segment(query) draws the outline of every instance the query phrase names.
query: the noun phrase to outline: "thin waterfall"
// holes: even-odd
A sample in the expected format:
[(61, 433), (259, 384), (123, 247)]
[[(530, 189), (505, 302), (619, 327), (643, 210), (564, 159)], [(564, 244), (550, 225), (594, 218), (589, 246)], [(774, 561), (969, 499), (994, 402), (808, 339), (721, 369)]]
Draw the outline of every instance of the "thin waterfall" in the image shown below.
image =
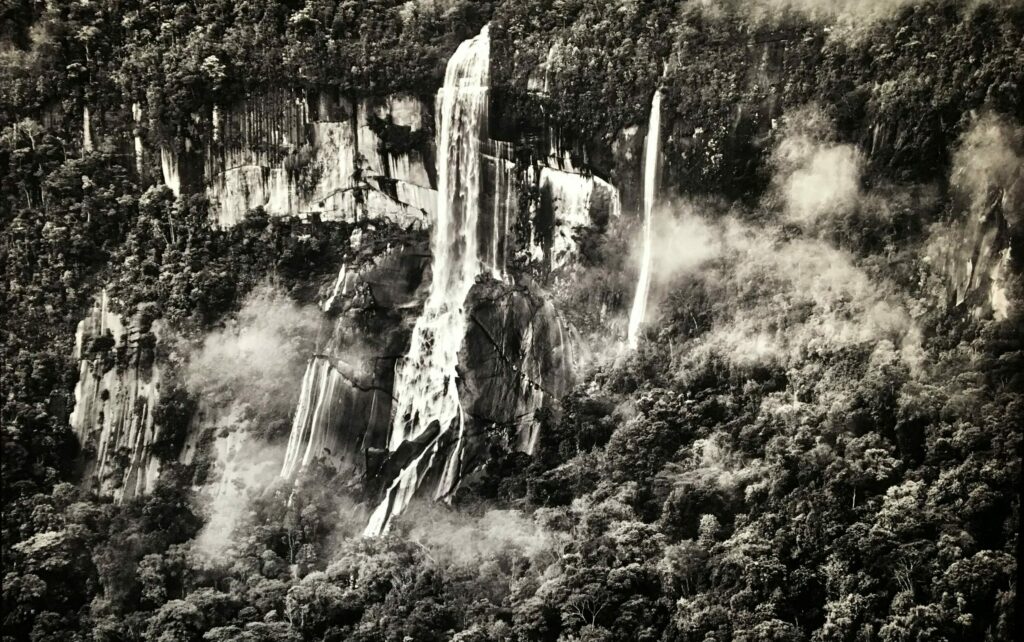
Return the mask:
[(287, 478), (294, 474), (301, 467), (302, 447), (312, 429), (310, 418), (315, 402), (313, 391), (318, 388), (317, 383), (323, 375), (323, 371), (318, 368), (319, 362), (315, 359), (311, 359), (304, 374), (299, 397), (299, 404), (294, 416), (282, 469), (281, 476)]
[(330, 311), (335, 301), (339, 295), (344, 296), (347, 292), (347, 263), (343, 263), (333, 287), (331, 295), (326, 301), (321, 302), (321, 309), (326, 312)]
[(662, 92), (658, 89), (653, 96), (645, 147), (644, 186), (643, 208), (642, 255), (636, 292), (629, 319), (627, 341), (629, 347), (634, 350), (638, 344), (640, 327), (645, 317), (651, 278), (652, 244), (652, 217), (657, 195), (657, 171), (658, 167)]
[(83, 117), (83, 137), (82, 146), (84, 152), (92, 151), (94, 147), (93, 142), (90, 111), (88, 105), (83, 105), (82, 111)]
[[(489, 141), (493, 154), (490, 159), (489, 165), (493, 174), (492, 211), (490, 221), (485, 217), (480, 222), (483, 236), (480, 240), (481, 259), (495, 280), (502, 281), (506, 278), (504, 272), (507, 259), (509, 231), (517, 209), (516, 168), (514, 160), (515, 153), (512, 144), (498, 141)], [(489, 160), (485, 151), (485, 163)]]
[[(289, 478), (307, 466), (318, 453), (315, 449), (324, 443), (330, 424), (332, 410), (346, 383), (327, 354), (317, 353), (310, 358), (302, 381), (297, 408), (293, 420), (281, 473), (282, 477)], [(347, 263), (343, 262), (328, 298), (320, 302), (320, 308), (325, 312), (330, 312), (336, 300), (347, 293), (347, 282), (348, 272)], [(330, 343), (325, 351), (330, 352)]]
[[(370, 519), (364, 534), (372, 537), (387, 531), (391, 517), (405, 509), (420, 485), (420, 475), (439, 458), (444, 458), (443, 471), (433, 498), (446, 498), (454, 489), (461, 465), (464, 418), (457, 383), (458, 354), (467, 328), (466, 299), (480, 271), (477, 231), (481, 189), (481, 141), (486, 125), (489, 76), (489, 34), (486, 26), (479, 35), (461, 44), (447, 65), (444, 85), (438, 95), (438, 206), (432, 234), (433, 271), (430, 292), (413, 331), (408, 355), (396, 364), (394, 412), (387, 447), (392, 453), (403, 444), (420, 439), (436, 423), (437, 435), (422, 447), (420, 454), (401, 470)], [(442, 447), (442, 441), (454, 447)], [(446, 433), (455, 432), (454, 440)]]
[(133, 131), (135, 162), (138, 176), (142, 177), (144, 173), (144, 145), (141, 135), (141, 131), (143, 113), (141, 106), (137, 101), (132, 104), (132, 115), (134, 123)]
[(293, 421), (282, 469), (281, 476), (287, 478), (298, 472), (308, 465), (317, 454), (315, 448), (322, 445), (326, 437), (325, 433), (330, 425), (331, 414), (336, 400), (345, 383), (333, 367), (329, 359), (322, 355), (314, 355), (308, 363), (300, 391), (299, 404)]

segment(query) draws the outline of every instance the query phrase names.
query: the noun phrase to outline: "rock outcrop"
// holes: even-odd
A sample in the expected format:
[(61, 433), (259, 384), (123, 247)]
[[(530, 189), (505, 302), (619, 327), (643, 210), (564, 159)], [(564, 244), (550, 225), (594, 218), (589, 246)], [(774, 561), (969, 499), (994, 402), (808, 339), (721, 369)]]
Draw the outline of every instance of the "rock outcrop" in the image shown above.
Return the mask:
[(154, 350), (158, 336), (158, 325), (147, 320), (150, 316), (145, 308), (129, 320), (124, 320), (111, 309), (108, 295), (104, 290), (77, 329), (75, 357), (79, 360), (79, 380), (75, 390), (75, 407), (69, 420), (82, 445), (84, 470), (83, 483), (89, 490), (120, 500), (130, 499), (151, 489), (159, 474), (160, 462), (150, 452), (160, 430), (154, 419), (154, 411), (160, 394), (161, 368), (154, 361)]
[(947, 301), (951, 307), (967, 307), (976, 315), (991, 315), (997, 319), (1005, 319), (1009, 313), (1008, 280), (1012, 277), (1010, 240), (1012, 225), (1005, 214), (1006, 211), (1019, 211), (1021, 204), (1013, 202), (1012, 194), (996, 190), (987, 201), (979, 207), (967, 210), (962, 220), (937, 228), (930, 241), (928, 255), (933, 265), (945, 279)]
[[(557, 411), (557, 403), (573, 384), (575, 361), (571, 330), (549, 301), (537, 289), (524, 285), (491, 284), (481, 284), (471, 293), (470, 322), (460, 356), (464, 382), (461, 393), (468, 418), (467, 433), (471, 436), (488, 435), (503, 442), (506, 447), (530, 454), (534, 453), (540, 429), (539, 410)], [(471, 470), (480, 449), (470, 448), (466, 468)]]
[(425, 224), (433, 213), (436, 202), (436, 180), (432, 166), (431, 109), (419, 99), (409, 96), (389, 96), (384, 98), (352, 100), (321, 93), (310, 100), (288, 92), (273, 92), (250, 98), (212, 114), (212, 138), (206, 152), (205, 183), (222, 227), (236, 224), (251, 209), (262, 206), (269, 215), (317, 216), (324, 220), (356, 220), (385, 217), (403, 224)]

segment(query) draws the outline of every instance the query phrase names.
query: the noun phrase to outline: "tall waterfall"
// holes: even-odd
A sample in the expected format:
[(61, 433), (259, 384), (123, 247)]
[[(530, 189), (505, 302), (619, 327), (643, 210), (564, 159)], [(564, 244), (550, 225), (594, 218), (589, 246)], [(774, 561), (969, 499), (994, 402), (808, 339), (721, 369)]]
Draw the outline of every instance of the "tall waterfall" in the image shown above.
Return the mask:
[(645, 147), (642, 247), (642, 254), (639, 276), (634, 300), (629, 318), (627, 340), (629, 347), (635, 349), (638, 344), (640, 327), (645, 317), (651, 278), (652, 244), (652, 219), (657, 193), (657, 173), (660, 147), (661, 91), (657, 90), (653, 96)]
[(422, 313), (414, 326), (408, 355), (396, 365), (394, 413), (388, 440), (388, 451), (395, 452), (401, 445), (414, 442), (422, 449), (399, 473), (370, 519), (364, 533), (375, 536), (387, 530), (391, 516), (404, 510), (420, 485), (420, 474), (431, 467), (436, 458), (444, 458), (443, 469), (434, 494), (435, 500), (448, 496), (454, 488), (461, 463), (464, 420), (457, 384), (458, 354), (467, 329), (466, 298), (480, 271), (477, 233), (481, 188), (481, 140), (486, 126), (489, 77), (489, 34), (486, 26), (479, 35), (461, 44), (447, 65), (444, 85), (438, 95), (438, 207), (432, 235), (433, 270), (430, 291)]

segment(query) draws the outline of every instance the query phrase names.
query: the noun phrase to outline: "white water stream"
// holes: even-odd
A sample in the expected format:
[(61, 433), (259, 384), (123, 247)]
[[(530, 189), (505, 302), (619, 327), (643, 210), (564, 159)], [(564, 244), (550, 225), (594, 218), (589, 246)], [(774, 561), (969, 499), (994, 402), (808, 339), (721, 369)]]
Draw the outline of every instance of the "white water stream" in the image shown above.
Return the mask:
[[(391, 516), (405, 509), (420, 484), (420, 474), (431, 467), (436, 457), (445, 457), (443, 472), (434, 494), (435, 500), (449, 496), (457, 481), (461, 463), (464, 420), (457, 384), (458, 353), (467, 329), (466, 299), (481, 269), (477, 235), (481, 188), (481, 139), (486, 125), (489, 78), (489, 35), (487, 26), (479, 35), (461, 44), (447, 65), (444, 85), (438, 95), (438, 208), (432, 236), (433, 266), (431, 288), (422, 313), (413, 330), (409, 352), (396, 366), (395, 397), (392, 424), (388, 438), (388, 450), (394, 452), (404, 443), (420, 438), (436, 421), (439, 433), (397, 476), (369, 521), (364, 534), (377, 535), (387, 530)], [(445, 436), (450, 430), (456, 433), (453, 440)], [(442, 449), (442, 440), (454, 445)]]
[(627, 343), (631, 349), (635, 349), (639, 341), (639, 330), (645, 318), (651, 279), (652, 245), (652, 219), (657, 196), (657, 172), (660, 147), (661, 93), (659, 89), (654, 95), (652, 102), (645, 148), (643, 212), (642, 254), (639, 277), (628, 325)]

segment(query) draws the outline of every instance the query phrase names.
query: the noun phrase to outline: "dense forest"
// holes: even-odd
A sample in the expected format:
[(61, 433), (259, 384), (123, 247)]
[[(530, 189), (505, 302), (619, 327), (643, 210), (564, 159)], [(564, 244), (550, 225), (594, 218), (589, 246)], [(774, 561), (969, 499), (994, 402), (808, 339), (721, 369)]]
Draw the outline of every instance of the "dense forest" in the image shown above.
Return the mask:
[[(5, 0), (0, 7), (0, 215), (2, 219), (3, 641), (630, 641), (918, 642), (1017, 639), (1023, 629), (1017, 599), (1024, 364), (1024, 5), (1011, 0), (824, 2), (808, 0)], [(321, 356), (326, 325), (339, 324), (349, 352), (391, 374), (427, 296), (431, 228), (374, 210), (379, 194), (397, 203), (393, 174), (372, 175), (358, 154), (352, 172), (354, 217), (270, 211), (272, 199), (224, 225), (213, 175), (231, 162), (222, 115), (239, 102), (282, 91), (306, 115), (402, 94), (423, 104), (422, 126), (402, 126), (397, 107), (354, 124), (357, 138), (370, 130), (382, 156), (422, 159), (426, 182), (436, 186), (435, 101), (451, 57), (487, 25), (490, 35), (489, 131), (517, 177), (507, 274), (476, 276), (472, 329), (502, 305), (558, 310), (575, 366), (557, 402), (530, 409), (536, 437), (523, 449), (498, 420), (474, 437), (473, 464), (444, 502), (422, 492), (381, 537), (362, 536), (397, 454), (359, 444), (358, 466), (341, 465), (333, 452), (279, 475), (307, 366)], [(159, 372), (159, 396), (125, 411), (148, 415), (145, 470), (159, 470), (142, 493), (128, 493), (120, 480), (139, 451), (99, 454), (88, 430), (71, 423), (88, 364), (104, 379)], [(643, 146), (655, 92), (661, 96), (660, 177), (650, 302), (637, 349), (625, 348), (621, 334), (634, 292), (644, 183)], [(312, 142), (252, 146), (246, 151), (312, 194), (328, 126), (305, 115)], [(565, 224), (571, 204), (540, 179), (558, 168), (613, 187), (621, 202), (591, 225)], [(81, 328), (101, 293), (133, 336), (83, 335)], [(562, 224), (572, 228), (573, 260), (561, 264), (530, 243)], [(255, 472), (228, 479), (220, 445), (226, 434)], [(460, 393), (469, 396), (476, 360), (471, 330), (460, 353)], [(102, 454), (109, 479), (88, 483)], [(355, 296), (344, 270), (364, 275)]]

